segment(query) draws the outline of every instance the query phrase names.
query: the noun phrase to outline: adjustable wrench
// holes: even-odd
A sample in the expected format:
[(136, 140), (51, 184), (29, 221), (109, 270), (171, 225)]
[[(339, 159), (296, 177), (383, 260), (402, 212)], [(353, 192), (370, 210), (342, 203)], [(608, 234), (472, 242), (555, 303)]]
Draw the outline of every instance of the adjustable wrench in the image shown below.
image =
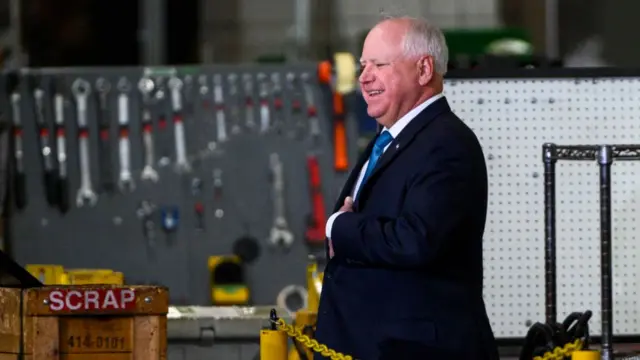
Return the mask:
[(65, 106), (64, 101), (65, 101), (62, 89), (62, 79), (57, 79), (55, 84), (54, 105), (54, 115), (56, 134), (56, 146), (58, 166), (58, 183), (57, 187), (58, 195), (58, 205), (61, 212), (65, 213), (69, 207), (69, 184), (67, 163), (66, 132), (66, 126), (64, 116)]
[(213, 93), (215, 110), (216, 114), (216, 125), (217, 139), (219, 143), (227, 141), (226, 121), (225, 117), (224, 100), (222, 77), (220, 74), (215, 74), (213, 79), (214, 83), (214, 89)]
[(13, 83), (14, 89), (10, 89), (11, 93), (12, 116), (13, 124), (14, 148), (14, 157), (16, 173), (15, 174), (15, 199), (16, 207), (20, 210), (24, 209), (27, 205), (26, 188), (26, 177), (24, 169), (23, 134), (23, 130), (21, 116), (21, 96), (18, 89), (17, 79), (15, 85)]
[(237, 80), (238, 76), (234, 73), (232, 73), (227, 76), (227, 81), (229, 86), (230, 108), (231, 113), (230, 114), (232, 123), (231, 132), (233, 134), (238, 134), (241, 132), (241, 128), (239, 114), (239, 96), (237, 84)]
[(77, 193), (76, 202), (77, 206), (82, 207), (86, 202), (93, 207), (97, 202), (97, 196), (93, 189), (91, 177), (89, 140), (87, 111), (88, 113), (88, 97), (91, 92), (91, 86), (89, 82), (81, 78), (77, 78), (72, 85), (72, 91), (75, 97), (77, 106), (77, 117), (79, 144), (79, 156), (81, 179), (81, 184)]
[(115, 185), (113, 179), (112, 169), (111, 144), (111, 116), (109, 102), (109, 94), (111, 90), (111, 83), (106, 79), (101, 77), (96, 80), (95, 84), (98, 106), (99, 146), (99, 158), (100, 180), (103, 188), (106, 192), (110, 193), (114, 191)]
[(283, 103), (283, 92), (280, 74), (276, 72), (271, 74), (271, 80), (273, 84), (273, 90), (272, 88), (274, 107), (274, 111), (273, 122), (272, 126), (278, 135), (281, 135), (284, 128), (284, 115), (282, 111)]
[(309, 73), (303, 73), (301, 76), (303, 83), (302, 85), (304, 90), (307, 109), (307, 113), (309, 120), (309, 134), (311, 138), (312, 143), (315, 147), (319, 145), (321, 133), (320, 124), (317, 114), (317, 109), (315, 105), (313, 90), (311, 84), (311, 79)]
[(178, 172), (186, 172), (190, 171), (190, 165), (187, 158), (187, 154), (185, 132), (182, 114), (183, 109), (182, 104), (182, 92), (183, 82), (178, 77), (174, 76), (170, 78), (168, 85), (171, 92), (171, 98), (173, 114), (174, 132), (175, 139), (176, 165)]
[(253, 79), (252, 75), (247, 73), (248, 74), (243, 74), (244, 91), (245, 101), (245, 126), (250, 130), (255, 128), (255, 113), (253, 97), (254, 97), (253, 90)]
[(153, 99), (153, 93), (155, 86), (153, 80), (147, 77), (142, 77), (138, 83), (138, 88), (142, 95), (142, 100), (143, 104), (141, 121), (142, 129), (142, 138), (144, 147), (145, 163), (141, 175), (141, 180), (149, 180), (153, 182), (157, 182), (159, 178), (157, 171), (154, 169), (155, 159), (154, 140), (152, 132), (153, 130), (151, 107)]
[(117, 85), (119, 91), (118, 100), (118, 112), (119, 134), (118, 148), (120, 169), (119, 170), (118, 185), (121, 191), (127, 190), (132, 191), (135, 189), (135, 182), (132, 175), (130, 161), (131, 160), (130, 153), (129, 120), (129, 93), (132, 87), (130, 83), (126, 77), (121, 77)]
[(257, 76), (259, 83), (260, 113), (260, 131), (263, 133), (269, 131), (270, 123), (269, 87), (269, 83), (266, 74), (260, 72)]
[(286, 206), (284, 192), (284, 176), (283, 165), (279, 156), (276, 152), (270, 155), (270, 168), (272, 177), (274, 212), (274, 218), (269, 240), (272, 245), (280, 245), (289, 248), (293, 242), (294, 238), (293, 234), (289, 228), (286, 218)]

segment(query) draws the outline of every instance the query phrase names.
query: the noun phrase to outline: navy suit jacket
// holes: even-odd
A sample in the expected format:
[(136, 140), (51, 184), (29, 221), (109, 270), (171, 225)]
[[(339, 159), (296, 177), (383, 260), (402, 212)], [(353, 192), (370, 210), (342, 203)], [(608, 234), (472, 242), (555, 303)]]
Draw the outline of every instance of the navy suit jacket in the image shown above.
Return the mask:
[[(483, 268), (482, 263), (482, 242), (487, 210), (487, 173), (483, 152), (475, 135), (451, 110), (444, 97), (430, 105), (408, 124), (393, 141), (379, 160), (373, 173), (362, 187), (351, 212), (341, 214), (334, 222), (331, 235), (335, 255), (326, 265), (316, 333), (317, 340), (335, 350), (362, 360), (402, 360), (406, 359), (489, 360), (498, 359), (497, 349), (482, 297)], [(371, 151), (375, 138), (358, 161), (351, 173), (334, 208), (338, 210), (355, 185), (359, 173)]]

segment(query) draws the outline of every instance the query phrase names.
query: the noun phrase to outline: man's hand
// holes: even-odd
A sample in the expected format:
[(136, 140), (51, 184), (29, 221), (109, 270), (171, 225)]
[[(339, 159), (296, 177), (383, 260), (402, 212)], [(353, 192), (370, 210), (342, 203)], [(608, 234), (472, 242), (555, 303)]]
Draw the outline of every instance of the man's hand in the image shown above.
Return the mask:
[[(352, 212), (353, 200), (351, 197), (346, 197), (343, 206), (338, 210), (341, 212)], [(334, 252), (331, 239), (329, 239), (329, 254), (330, 258), (334, 258)]]
[(338, 210), (341, 211), (347, 212), (351, 212), (354, 210), (352, 209), (353, 203), (353, 199), (350, 197), (346, 197), (343, 206)]

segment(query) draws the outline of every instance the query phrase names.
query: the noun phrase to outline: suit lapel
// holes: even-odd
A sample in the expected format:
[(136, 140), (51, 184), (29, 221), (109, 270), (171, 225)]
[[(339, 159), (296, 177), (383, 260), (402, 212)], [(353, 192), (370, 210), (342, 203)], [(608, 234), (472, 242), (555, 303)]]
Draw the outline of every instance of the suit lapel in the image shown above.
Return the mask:
[(362, 169), (365, 163), (368, 159), (374, 145), (377, 135), (370, 142), (364, 151), (360, 155), (356, 164), (352, 169), (346, 182), (342, 189), (340, 194), (334, 206), (333, 212), (337, 212), (344, 202), (344, 199), (349, 196), (354, 187)]
[(392, 161), (396, 157), (410, 144), (418, 133), (442, 113), (451, 111), (446, 98), (442, 97), (430, 105), (413, 119), (390, 144), (376, 164), (374, 169), (366, 181), (362, 186), (361, 193), (366, 189), (368, 184), (386, 168)]

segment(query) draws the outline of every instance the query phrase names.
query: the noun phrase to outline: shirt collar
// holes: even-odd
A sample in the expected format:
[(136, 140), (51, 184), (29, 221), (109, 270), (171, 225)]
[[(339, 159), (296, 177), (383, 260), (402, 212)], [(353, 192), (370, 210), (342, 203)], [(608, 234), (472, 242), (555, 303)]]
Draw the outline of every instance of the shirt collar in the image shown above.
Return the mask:
[(444, 96), (441, 92), (440, 94), (435, 95), (425, 101), (417, 106), (402, 117), (393, 125), (387, 129), (385, 126), (385, 130), (389, 131), (395, 140), (400, 133), (416, 116), (430, 105)]

